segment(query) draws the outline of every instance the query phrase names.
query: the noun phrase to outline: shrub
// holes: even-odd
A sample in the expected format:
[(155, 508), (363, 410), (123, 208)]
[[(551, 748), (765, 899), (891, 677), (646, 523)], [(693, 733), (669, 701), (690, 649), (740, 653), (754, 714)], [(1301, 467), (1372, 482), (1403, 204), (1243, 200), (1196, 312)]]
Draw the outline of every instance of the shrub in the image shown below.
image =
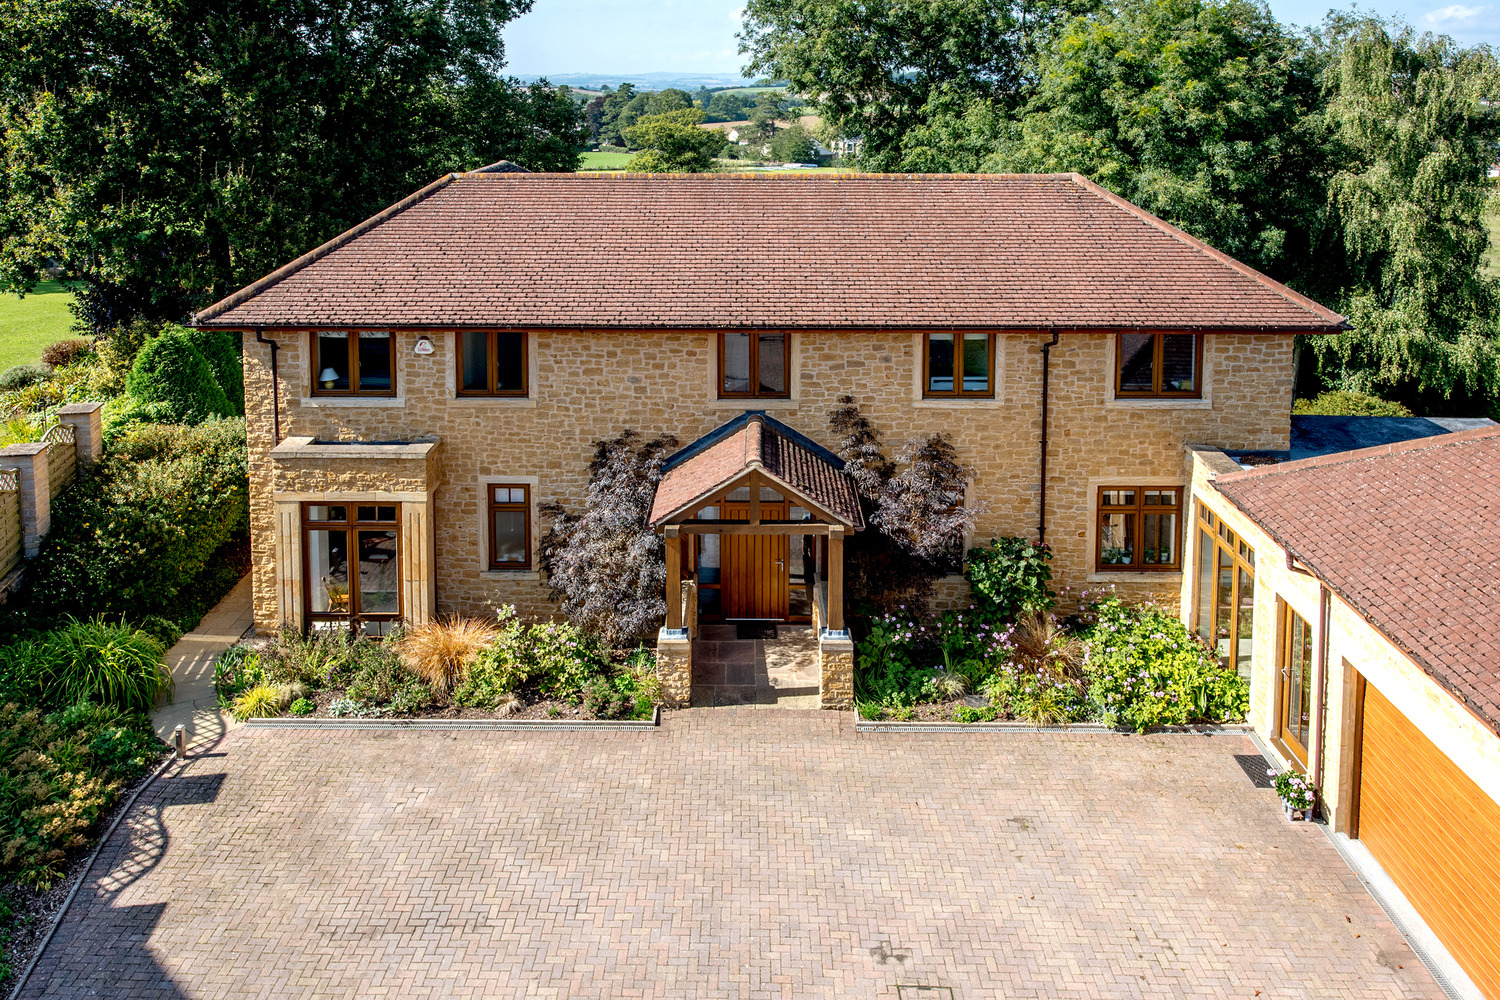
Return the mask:
[(294, 700), (289, 708), (289, 714), (296, 716), (306, 716), (312, 714), (315, 710), (315, 704), (310, 700), (304, 697)]
[(235, 646), (221, 652), (214, 661), (214, 685), (220, 707), (229, 708), (240, 694), (250, 688), (266, 684), (267, 680), (260, 656), (247, 647)]
[(160, 334), (162, 327), (159, 321), (141, 318), (128, 323), (116, 325), (105, 330), (96, 337), (95, 350), (100, 360), (102, 369), (99, 389), (109, 395), (118, 395), (122, 392), (137, 355), (147, 342)]
[(585, 633), (572, 623), (539, 622), (529, 627), (527, 637), (534, 665), (533, 678), (537, 680), (544, 695), (559, 698), (577, 698), (586, 684), (596, 676), (609, 672), (605, 652), (598, 639)]
[(124, 711), (150, 711), (159, 694), (172, 690), (172, 679), (163, 662), (165, 650), (159, 641), (144, 631), (122, 624), (73, 620), (50, 632), (0, 648), (0, 686), (6, 699), (43, 706), (66, 706), (83, 700)]
[(92, 346), (88, 340), (75, 337), (53, 342), (43, 349), (40, 359), (42, 364), (55, 368), (65, 367), (78, 361), (92, 350)]
[(52, 373), (46, 365), (38, 364), (22, 364), (6, 369), (0, 376), (0, 392), (14, 392), (47, 381)]
[(126, 392), (140, 402), (166, 404), (174, 422), (196, 423), (213, 416), (230, 417), (235, 411), (215, 377), (213, 369), (196, 344), (193, 336), (185, 330), (175, 329), (149, 341), (137, 355), (125, 383)]
[(45, 888), (61, 875), (66, 858), (87, 846), (88, 836), (101, 814), (116, 802), (122, 785), (142, 775), (165, 751), (145, 717), (83, 702), (44, 716), (38, 709), (23, 710), (14, 704), (0, 706), (0, 852), (0, 870), (25, 884)]
[[(357, 641), (351, 649), (351, 663), (352, 675), (346, 690), (348, 696), (356, 701), (377, 705), (389, 704), (399, 696), (408, 703), (419, 696), (430, 701), (430, 695), (420, 676), (405, 664), (392, 645), (365, 639)], [(419, 687), (421, 692), (413, 691)]]
[(620, 692), (607, 676), (598, 675), (586, 682), (581, 689), (582, 706), (586, 714), (601, 719), (616, 719), (631, 714), (634, 707), (632, 699)]
[(1055, 594), (1049, 589), (1051, 551), (1049, 547), (1033, 545), (1020, 537), (1007, 537), (992, 541), (989, 548), (975, 547), (970, 549), (963, 573), (969, 582), (977, 608), (994, 620), (1011, 621), (1024, 614), (1049, 611), (1055, 602)]
[(213, 373), (216, 382), (222, 391), (228, 403), (230, 415), (244, 415), (243, 367), (239, 334), (228, 331), (205, 330), (189, 332)]
[(410, 629), (400, 639), (397, 649), (407, 666), (419, 674), (436, 695), (446, 695), (465, 681), (470, 664), (478, 653), (497, 638), (498, 630), (494, 625), (479, 619), (454, 617), (429, 622)]
[(1249, 705), (1248, 683), (1233, 670), (1224, 668), (1175, 616), (1154, 605), (1129, 605), (1112, 596), (1084, 610), (1091, 623), (1082, 636), (1086, 645), (1085, 668), (1090, 685), (1090, 698), (1103, 720), (1112, 725), (1117, 720), (1141, 731), (1155, 725), (1179, 725), (1197, 721), (1241, 721)]
[(1402, 404), (1362, 393), (1342, 390), (1321, 392), (1315, 399), (1295, 399), (1292, 411), (1294, 415), (1317, 415), (1411, 417), (1413, 412)]
[(32, 601), (61, 614), (124, 613), (135, 619), (160, 612), (203, 572), (211, 557), (233, 537), (244, 534), (248, 527), (248, 479), (243, 420), (227, 420), (190, 427), (142, 426), (122, 435), (98, 469), (80, 478), (53, 501), (51, 529), (33, 566)]
[(460, 706), (487, 708), (498, 708), (510, 701), (531, 678), (537, 669), (535, 658), (530, 652), (529, 629), (518, 620), (513, 606), (503, 606), (498, 610), (494, 641), (480, 650), (470, 665), (465, 680), (454, 690), (453, 701)]
[(366, 656), (363, 646), (356, 654), (356, 645), (373, 643), (370, 639), (356, 639), (345, 629), (317, 630), (305, 634), (288, 624), (280, 631), (273, 655), (268, 658), (265, 669), (266, 676), (279, 683), (300, 682), (314, 689), (332, 685), (353, 674), (355, 658)]
[(253, 718), (273, 717), (280, 714), (286, 707), (289, 702), (284, 689), (264, 683), (258, 683), (244, 691), (233, 699), (231, 709), (232, 713), (236, 719), (242, 721)]

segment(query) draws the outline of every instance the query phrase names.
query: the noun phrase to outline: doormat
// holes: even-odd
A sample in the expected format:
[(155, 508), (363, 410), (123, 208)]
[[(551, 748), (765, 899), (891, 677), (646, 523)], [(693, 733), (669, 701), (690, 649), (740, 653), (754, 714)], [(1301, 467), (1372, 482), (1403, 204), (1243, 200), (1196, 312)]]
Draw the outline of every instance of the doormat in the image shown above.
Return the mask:
[(919, 985), (897, 984), (897, 995), (900, 1000), (919, 1000), (954, 1000), (954, 995), (952, 987), (942, 986)]
[(1274, 787), (1272, 776), (1268, 773), (1268, 765), (1266, 759), (1259, 754), (1237, 754), (1233, 757), (1256, 788), (1270, 788)]
[(775, 640), (777, 636), (777, 627), (776, 622), (742, 621), (736, 623), (736, 636), (738, 640)]

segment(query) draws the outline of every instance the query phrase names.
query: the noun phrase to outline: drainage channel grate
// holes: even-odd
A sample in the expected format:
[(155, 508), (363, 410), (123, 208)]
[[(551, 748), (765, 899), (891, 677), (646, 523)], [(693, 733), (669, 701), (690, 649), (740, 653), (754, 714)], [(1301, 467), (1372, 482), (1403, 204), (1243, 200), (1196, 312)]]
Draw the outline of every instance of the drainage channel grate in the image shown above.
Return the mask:
[(897, 1000), (954, 1000), (954, 993), (952, 988), (946, 986), (897, 984)]
[(1256, 788), (1270, 788), (1274, 787), (1272, 775), (1268, 773), (1268, 765), (1265, 757), (1259, 754), (1237, 754), (1233, 757), (1249, 779)]

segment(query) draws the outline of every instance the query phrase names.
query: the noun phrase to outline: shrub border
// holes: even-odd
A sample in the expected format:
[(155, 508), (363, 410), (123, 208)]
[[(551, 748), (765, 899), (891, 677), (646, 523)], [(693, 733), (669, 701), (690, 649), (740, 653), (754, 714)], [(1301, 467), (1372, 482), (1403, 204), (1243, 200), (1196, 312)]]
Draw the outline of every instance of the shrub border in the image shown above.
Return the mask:
[(106, 831), (100, 836), (64, 900), (53, 916), (50, 926), (33, 953), (30, 960), (9, 995), (10, 1000), (16, 1000), (21, 994), (67, 913), (79, 890), (88, 877), (100, 853), (143, 792), (174, 765), (187, 762), (177, 758), (174, 752), (169, 749), (166, 758), (136, 786), (126, 801), (116, 811)]
[(646, 731), (660, 727), (661, 707), (656, 705), (650, 720), (516, 719), (460, 719), (414, 718), (410, 719), (278, 717), (249, 719), (244, 724), (245, 729), (285, 730), (416, 730), (439, 731), (472, 730), (501, 731), (595, 731), (599, 730)]
[(1248, 723), (1226, 724), (1209, 724), (1153, 727), (1141, 734), (1128, 727), (1108, 727), (1099, 723), (1079, 723), (1064, 725), (1038, 726), (1024, 722), (986, 722), (964, 723), (856, 719), (855, 733), (897, 732), (934, 733), (985, 732), (990, 733), (1071, 733), (1137, 735), (1174, 734), (1186, 735), (1251, 734), (1254, 728)]

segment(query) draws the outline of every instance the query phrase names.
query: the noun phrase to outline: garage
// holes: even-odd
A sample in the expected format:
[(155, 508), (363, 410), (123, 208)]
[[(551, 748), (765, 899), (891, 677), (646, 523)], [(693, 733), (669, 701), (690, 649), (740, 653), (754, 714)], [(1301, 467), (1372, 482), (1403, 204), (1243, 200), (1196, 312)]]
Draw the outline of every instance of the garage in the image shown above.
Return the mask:
[(1359, 838), (1484, 994), (1500, 1000), (1500, 823), (1500, 807), (1411, 723), (1375, 686), (1360, 678), (1361, 721), (1357, 809), (1351, 833)]

